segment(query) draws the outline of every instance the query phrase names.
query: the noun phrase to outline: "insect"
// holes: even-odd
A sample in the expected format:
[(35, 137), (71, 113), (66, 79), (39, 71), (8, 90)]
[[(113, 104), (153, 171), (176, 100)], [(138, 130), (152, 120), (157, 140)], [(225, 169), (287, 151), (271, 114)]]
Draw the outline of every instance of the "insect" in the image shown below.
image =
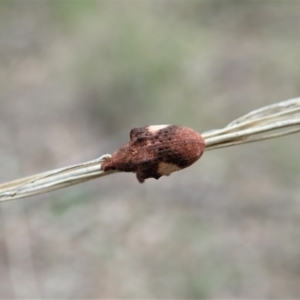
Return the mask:
[(184, 126), (170, 125), (153, 125), (137, 128), (130, 130), (130, 141), (119, 148), (113, 153), (111, 158), (102, 163), (102, 171), (115, 170), (136, 173), (137, 178), (140, 183), (143, 183), (145, 179), (150, 178), (158, 179), (162, 176), (171, 174), (173, 172), (178, 171), (189, 166), (199, 159), (203, 153), (205, 148), (205, 142), (201, 135), (192, 129)]

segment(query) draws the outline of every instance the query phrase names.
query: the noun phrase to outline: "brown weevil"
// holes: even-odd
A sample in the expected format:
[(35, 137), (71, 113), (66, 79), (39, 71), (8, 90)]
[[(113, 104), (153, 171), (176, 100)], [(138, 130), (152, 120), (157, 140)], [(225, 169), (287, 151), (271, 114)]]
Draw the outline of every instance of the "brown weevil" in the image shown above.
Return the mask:
[(158, 179), (164, 175), (168, 175), (173, 172), (180, 170), (189, 166), (199, 159), (203, 153), (205, 148), (205, 142), (201, 135), (192, 129), (184, 126), (170, 125), (154, 125), (137, 128), (132, 129), (130, 133), (130, 141), (118, 149), (112, 154), (112, 158), (102, 163), (101, 169), (105, 171), (114, 170), (136, 173), (138, 181), (141, 183), (148, 178), (153, 178)]

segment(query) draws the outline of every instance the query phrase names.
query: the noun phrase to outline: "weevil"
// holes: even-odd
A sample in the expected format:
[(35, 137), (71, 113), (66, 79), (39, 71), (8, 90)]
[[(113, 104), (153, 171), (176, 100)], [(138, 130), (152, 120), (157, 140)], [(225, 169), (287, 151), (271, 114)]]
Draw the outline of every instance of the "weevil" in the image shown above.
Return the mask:
[(105, 171), (116, 170), (126, 172), (132, 172), (136, 173), (137, 179), (141, 183), (148, 178), (152, 178), (159, 179), (162, 175), (167, 175), (185, 168), (189, 166), (199, 159), (203, 153), (205, 148), (205, 141), (199, 133), (190, 128), (184, 126), (170, 125), (152, 125), (138, 128), (135, 128), (130, 131), (130, 141), (119, 148), (113, 153), (111, 158), (102, 163), (101, 169)]

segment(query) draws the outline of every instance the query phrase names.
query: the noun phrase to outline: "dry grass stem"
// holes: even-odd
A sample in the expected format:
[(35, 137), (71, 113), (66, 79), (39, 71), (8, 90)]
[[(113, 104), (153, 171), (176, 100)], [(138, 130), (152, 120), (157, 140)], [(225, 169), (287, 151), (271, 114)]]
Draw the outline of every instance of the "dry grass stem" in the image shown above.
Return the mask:
[(267, 139), (273, 138), (289, 134), (295, 133), (300, 131), (300, 98), (296, 98), (290, 100), (284, 101), (255, 110), (233, 121), (222, 129), (210, 131), (202, 134), (203, 137), (206, 143), (206, 151), (209, 150), (257, 141)]
[[(209, 150), (241, 144), (268, 139), (290, 134), (300, 132), (300, 98), (296, 98), (290, 100), (284, 101), (255, 110), (233, 121), (222, 129), (209, 131), (202, 134), (206, 144), (206, 151)], [(73, 185), (117, 172), (117, 171), (102, 172), (100, 164), (110, 157), (110, 155), (103, 155), (100, 158), (80, 164), (54, 170), (16, 180), (6, 183), (0, 185), (0, 202), (10, 200), (21, 198), (44, 193)]]
[(89, 161), (84, 163), (49, 171), (6, 183), (0, 185), (0, 202), (10, 200), (21, 198), (44, 193), (70, 186), (96, 178), (114, 173), (116, 171), (111, 171), (105, 172), (101, 170), (101, 163), (112, 156), (106, 154), (97, 159)]

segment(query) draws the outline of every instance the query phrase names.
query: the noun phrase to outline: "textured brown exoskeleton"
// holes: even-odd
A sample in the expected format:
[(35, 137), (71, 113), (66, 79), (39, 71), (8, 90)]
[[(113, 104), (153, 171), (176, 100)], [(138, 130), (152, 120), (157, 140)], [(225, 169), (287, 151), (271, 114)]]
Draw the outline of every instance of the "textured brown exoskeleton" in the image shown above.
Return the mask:
[(158, 125), (131, 129), (130, 134), (130, 141), (118, 149), (112, 154), (112, 158), (102, 163), (102, 168), (104, 171), (113, 170), (128, 172), (135, 172), (140, 183), (144, 182), (145, 179), (150, 178), (158, 179), (164, 175), (168, 175), (173, 172), (188, 167), (200, 158), (205, 148), (205, 142), (201, 135), (192, 129), (183, 126), (169, 125)]

